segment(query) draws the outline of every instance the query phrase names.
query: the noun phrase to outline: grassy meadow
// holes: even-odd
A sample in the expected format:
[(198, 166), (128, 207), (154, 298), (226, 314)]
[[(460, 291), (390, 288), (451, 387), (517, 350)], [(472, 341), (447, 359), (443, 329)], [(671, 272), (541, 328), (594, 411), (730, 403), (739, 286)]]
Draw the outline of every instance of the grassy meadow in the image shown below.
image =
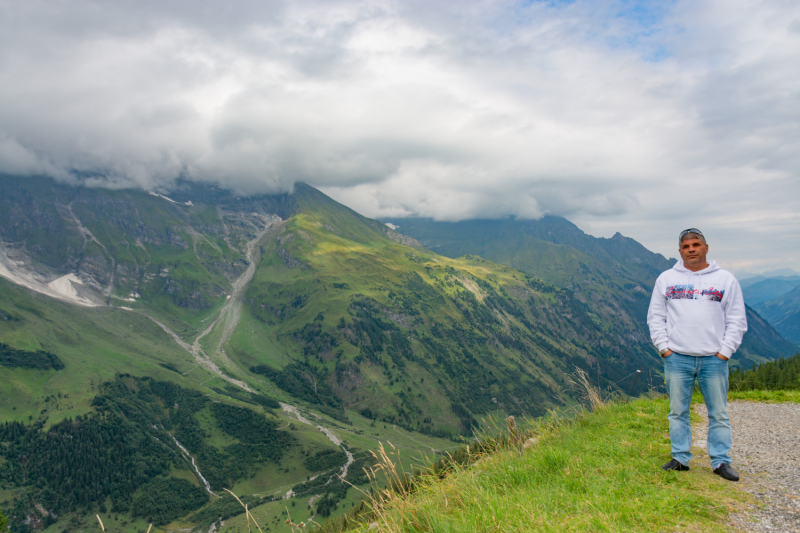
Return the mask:
[(664, 472), (659, 467), (669, 459), (670, 446), (667, 425), (668, 401), (664, 399), (641, 399), (626, 403), (611, 403), (592, 412), (583, 412), (572, 418), (546, 421), (528, 427), (537, 443), (523, 451), (509, 446), (481, 457), (471, 467), (459, 468), (443, 479), (420, 476), (415, 492), (405, 496), (394, 494), (360, 530), (368, 531), (368, 523), (375, 521), (378, 531), (406, 532), (573, 531), (731, 531), (725, 522), (726, 515), (749, 497), (731, 484), (716, 476), (700, 461), (688, 472)]

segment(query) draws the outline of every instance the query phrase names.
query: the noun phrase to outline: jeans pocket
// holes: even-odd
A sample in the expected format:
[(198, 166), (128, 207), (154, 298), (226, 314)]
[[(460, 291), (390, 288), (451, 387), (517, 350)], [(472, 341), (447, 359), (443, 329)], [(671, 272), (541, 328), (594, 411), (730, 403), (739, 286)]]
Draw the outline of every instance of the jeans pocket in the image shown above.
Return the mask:
[(715, 355), (703, 358), (707, 361), (705, 363), (711, 371), (712, 374), (718, 376), (728, 376), (730, 371), (729, 362), (721, 360), (720, 358)]

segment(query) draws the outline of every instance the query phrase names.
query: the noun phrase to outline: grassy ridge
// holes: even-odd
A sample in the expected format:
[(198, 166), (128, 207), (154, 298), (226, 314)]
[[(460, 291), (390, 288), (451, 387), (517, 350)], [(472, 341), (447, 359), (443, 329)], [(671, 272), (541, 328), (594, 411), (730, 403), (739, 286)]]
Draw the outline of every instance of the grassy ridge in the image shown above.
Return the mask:
[(519, 221), (511, 219), (489, 220), (470, 220), (453, 223), (435, 222), (429, 219), (387, 219), (392, 223), (399, 226), (399, 231), (415, 238), (432, 250), (441, 255), (453, 258), (468, 255), (477, 255), (504, 265), (510, 265), (531, 275), (562, 287), (589, 282), (597, 283), (602, 291), (610, 280), (621, 286), (631, 282), (631, 276), (625, 277), (626, 272), (612, 269), (607, 262), (599, 260), (578, 247), (563, 243), (549, 242), (543, 239), (561, 236), (565, 226), (575, 232), (581, 231), (562, 218), (563, 224), (554, 224), (542, 235), (526, 231), (548, 222), (557, 222), (559, 217), (548, 217), (541, 221)]
[[(476, 346), (478, 340), (489, 340), (504, 329), (495, 312), (487, 309), (490, 323), (473, 324), (466, 320), (456, 298), (473, 296), (458, 278), (495, 278), (490, 287), (515, 285), (531, 297), (534, 293), (513, 277), (513, 270), (493, 265), (481, 266), (463, 261), (443, 260), (428, 253), (417, 253), (384, 238), (353, 220), (348, 228), (340, 221), (336, 231), (352, 236), (347, 239), (325, 228), (331, 225), (304, 214), (290, 220), (275, 253), (266, 255), (247, 294), (251, 313), (260, 325), (236, 332), (229, 345), (242, 362), (261, 362), (280, 369), (294, 358), (316, 367), (318, 379), (328, 380), (346, 404), (359, 404), (386, 419), (415, 427), (429, 417), (454, 432), (466, 431), (453, 423), (459, 419), (449, 408), (452, 401), (468, 404), (473, 412), (482, 410), (459, 391), (463, 384), (458, 361), (466, 353), (479, 359), (492, 353), (496, 362), (494, 373), (518, 373), (517, 364), (532, 366), (517, 351)], [(522, 386), (530, 382), (535, 388), (517, 396), (532, 400), (542, 395), (539, 391), (559, 388), (546, 371), (537, 372), (538, 376), (521, 375)], [(251, 340), (253, 329), (281, 341), (281, 349), (271, 353), (256, 349)], [(480, 401), (486, 403), (499, 394), (490, 383), (482, 383), (471, 390), (485, 390)], [(437, 362), (430, 343), (436, 343), (448, 356), (447, 361)], [(462, 342), (448, 338), (457, 327), (463, 332)], [(449, 373), (440, 368), (443, 363), (454, 364), (456, 371)], [(418, 395), (425, 396), (425, 415)], [(545, 351), (541, 356), (549, 363), (552, 357)], [(475, 301), (470, 307), (484, 307)]]
[(746, 497), (702, 465), (693, 466), (692, 472), (664, 472), (658, 467), (669, 458), (670, 447), (667, 426), (668, 401), (662, 399), (648, 400), (642, 399), (626, 404), (612, 404), (593, 413), (583, 413), (572, 420), (544, 427), (540, 432), (538, 444), (523, 452), (507, 449), (485, 457), (472, 467), (459, 470), (443, 480), (425, 479), (415, 492), (407, 499), (396, 499), (379, 513), (379, 530), (411, 532), (432, 531), (649, 531), (682, 530), (728, 531), (723, 520), (731, 508)]

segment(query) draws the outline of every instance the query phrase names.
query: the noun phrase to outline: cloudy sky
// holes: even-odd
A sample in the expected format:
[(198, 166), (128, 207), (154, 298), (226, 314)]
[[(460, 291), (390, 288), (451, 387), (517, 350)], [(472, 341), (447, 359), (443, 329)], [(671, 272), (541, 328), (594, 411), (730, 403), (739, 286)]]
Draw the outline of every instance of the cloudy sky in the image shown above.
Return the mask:
[(800, 4), (796, 0), (447, 2), (375, 1), (272, 2), (0, 0), (0, 173), (39, 174), (101, 186), (167, 187), (178, 176), (221, 183), (246, 193), (288, 191), (296, 181), (306, 181), (367, 216), (425, 216), (443, 220), (502, 217), (536, 218), (548, 213), (566, 216), (590, 234), (608, 237), (619, 231), (666, 255), (675, 255), (677, 231), (693, 225), (705, 230), (715, 258), (733, 270), (763, 271), (785, 266), (800, 270)]

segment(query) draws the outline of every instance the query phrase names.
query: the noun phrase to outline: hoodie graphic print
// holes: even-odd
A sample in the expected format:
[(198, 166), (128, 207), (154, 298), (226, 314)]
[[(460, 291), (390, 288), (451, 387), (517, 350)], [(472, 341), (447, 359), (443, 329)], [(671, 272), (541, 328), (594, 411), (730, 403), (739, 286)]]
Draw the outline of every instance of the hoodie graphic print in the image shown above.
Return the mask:
[(725, 292), (724, 290), (716, 289), (712, 287), (706, 289), (698, 290), (694, 289), (694, 285), (675, 285), (667, 287), (666, 296), (667, 300), (677, 299), (710, 300), (720, 302)]
[(697, 272), (689, 271), (680, 260), (669, 270), (661, 274), (657, 280), (652, 295), (647, 319), (653, 343), (661, 350), (668, 348), (677, 353), (694, 356), (710, 356), (718, 352), (728, 358), (737, 350), (747, 329), (746, 310), (738, 281), (731, 273), (720, 268), (715, 261), (711, 261), (706, 269)]

